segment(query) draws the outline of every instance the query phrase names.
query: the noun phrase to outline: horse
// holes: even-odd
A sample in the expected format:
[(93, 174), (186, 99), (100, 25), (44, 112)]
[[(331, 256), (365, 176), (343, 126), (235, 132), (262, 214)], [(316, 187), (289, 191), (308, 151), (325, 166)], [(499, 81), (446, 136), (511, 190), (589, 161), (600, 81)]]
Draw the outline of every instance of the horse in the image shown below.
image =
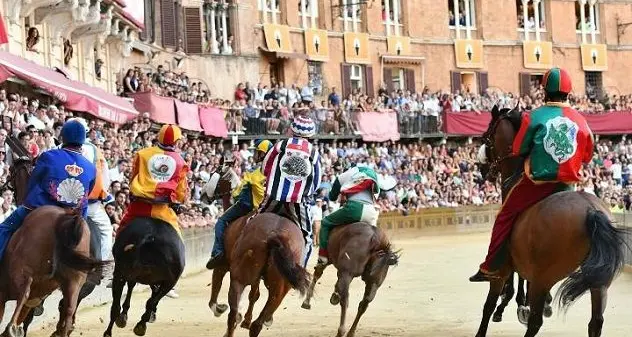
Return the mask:
[[(70, 332), (74, 331), (76, 316), (76, 312), (78, 311), (78, 307), (82, 301), (84, 299), (90, 295), (100, 283), (102, 279), (102, 274), (97, 270), (93, 270), (88, 273), (87, 278), (80, 290), (77, 301), (77, 308), (75, 311)], [(100, 253), (101, 237), (98, 229), (98, 225), (89, 219), (87, 219), (88, 228), (90, 229), (90, 257), (96, 259)], [(30, 311), (23, 323), (24, 337), (27, 336), (28, 329), (35, 316), (40, 316), (44, 313), (43, 305), (46, 299), (44, 298), (39, 306)], [(63, 308), (63, 299), (58, 302), (58, 309), (61, 315)]]
[[(247, 219), (253, 212), (243, 217), (239, 218), (227, 226), (224, 237), (227, 261), (224, 265), (220, 265), (213, 269), (212, 276), (212, 285), (211, 296), (208, 305), (215, 317), (219, 317), (229, 309), (228, 304), (218, 304), (218, 298), (222, 285), (224, 277), (228, 273), (231, 259), (231, 254), (234, 245), (242, 231)], [(232, 205), (231, 198), (232, 191), (239, 185), (239, 178), (232, 168), (221, 164), (217, 171), (212, 174), (210, 179), (205, 185), (202, 192), (202, 199), (209, 204), (212, 200), (221, 199), (224, 211)], [(250, 302), (245, 315), (238, 314), (237, 321), (242, 323), (241, 328), (249, 329), (252, 320), (254, 305), (260, 296), (259, 289), (259, 281), (251, 287), (249, 297)]]
[[(528, 294), (525, 288), (525, 280), (518, 275), (517, 292), (514, 289), (514, 272), (512, 272), (503, 288), (501, 298), (501, 302), (497, 307), (492, 317), (492, 322), (501, 322), (504, 311), (515, 293), (516, 294), (517, 314), (519, 322), (526, 326), (528, 325), (528, 320), (530, 309), (528, 302)], [(551, 306), (553, 299), (550, 293), (548, 293), (545, 300), (545, 304), (543, 312), (543, 317), (550, 318), (552, 315), (553, 311)], [(528, 281), (527, 283), (527, 289), (528, 287)]]
[[(31, 160), (26, 158), (15, 160), (10, 170), (9, 181), (15, 192), (16, 198), (16, 204), (21, 204), (26, 197), (28, 181), (33, 168), (33, 164)], [(91, 294), (102, 279), (101, 273), (96, 269), (89, 272), (88, 276), (79, 293), (77, 303), (77, 307), (81, 301)], [(100, 253), (101, 238), (99, 234), (98, 225), (88, 219), (87, 223), (90, 230), (90, 257), (96, 259)], [(40, 316), (44, 313), (43, 305), (45, 297), (39, 306), (30, 311), (24, 320), (23, 325), (24, 336), (27, 335), (28, 329), (35, 316)], [(64, 307), (62, 298), (57, 306), (61, 314)], [(73, 317), (73, 324), (70, 331), (74, 330), (75, 317)]]
[[(523, 212), (514, 224), (509, 243), (509, 257), (495, 278), (490, 281), (490, 286), (483, 310), (483, 315), (476, 337), (486, 336), (490, 319), (494, 311), (498, 299), (511, 273), (515, 271), (528, 282), (528, 298), (530, 309), (525, 337), (536, 336), (543, 322), (543, 313), (547, 295), (553, 286), (565, 278), (556, 294), (561, 311), (566, 311), (578, 297), (590, 290), (592, 306), (592, 316), (588, 326), (589, 337), (600, 337), (604, 321), (603, 314), (606, 308), (607, 288), (623, 268), (626, 245), (624, 238), (627, 231), (613, 226), (608, 206), (595, 196), (584, 192), (565, 191), (553, 194)], [(517, 109), (499, 109), (494, 107), (488, 129), (484, 134), (485, 156), (490, 165), (488, 179), (499, 172), (503, 180), (501, 184), (503, 191), (508, 191), (522, 177), (522, 158), (512, 155), (512, 144), (520, 124), (520, 116)]]
[[(360, 319), (367, 309), (386, 277), (389, 267), (398, 263), (399, 254), (393, 251), (391, 244), (382, 229), (363, 222), (359, 222), (332, 228), (328, 249), (331, 263), (338, 269), (338, 279), (330, 299), (332, 305), (341, 304), (341, 314), (337, 337), (342, 337), (345, 333), (345, 322), (349, 296), (349, 286), (353, 278), (361, 276), (366, 285), (364, 295), (359, 305), (356, 317), (346, 337), (354, 337)], [(314, 273), (314, 277), (308, 290), (307, 295), (302, 305), (303, 309), (311, 309), (310, 303), (317, 282), (321, 277), (326, 266), (316, 265)]]
[[(118, 233), (113, 246), (113, 254), (115, 262), (112, 284), (112, 293), (113, 301), (111, 305), (109, 324), (104, 332), (103, 337), (111, 337), (114, 323), (120, 328), (124, 328), (127, 324), (132, 292), (137, 283), (149, 285), (152, 291), (151, 295), (146, 304), (146, 309), (133, 331), (138, 336), (145, 336), (147, 324), (155, 322), (158, 303), (177, 283), (184, 270), (185, 264), (185, 246), (177, 231), (168, 223), (158, 219), (143, 217), (139, 217), (132, 220)], [(127, 284), (127, 293), (121, 310), (121, 300), (123, 289)]]
[(56, 289), (60, 288), (63, 295), (62, 306), (59, 319), (54, 336), (68, 336), (71, 331), (76, 311), (79, 292), (87, 277), (87, 273), (96, 268), (100, 268), (104, 265), (89, 256), (90, 244), (90, 230), (80, 214), (75, 210), (68, 210), (55, 206), (41, 206), (30, 212), (23, 224), (10, 240), (0, 272), (0, 318), (4, 314), (5, 304), (7, 300), (17, 300), (15, 311), (3, 335), (11, 337), (20, 337), (25, 335), (24, 329), (21, 325), (29, 313)]
[(305, 244), (302, 232), (298, 225), (291, 220), (281, 215), (274, 213), (262, 213), (256, 215), (245, 224), (236, 242), (232, 248), (229, 271), (230, 275), (229, 304), (230, 309), (227, 321), (227, 331), (224, 337), (233, 337), (238, 320), (239, 303), (245, 286), (251, 286), (249, 312), (252, 312), (252, 307), (259, 297), (259, 283), (262, 278), (268, 291), (268, 299), (258, 318), (253, 322), (249, 324), (249, 337), (258, 337), (264, 325), (271, 326), (274, 313), (290, 289), (298, 290), (303, 296), (310, 285), (310, 275), (302, 265), (302, 253)]

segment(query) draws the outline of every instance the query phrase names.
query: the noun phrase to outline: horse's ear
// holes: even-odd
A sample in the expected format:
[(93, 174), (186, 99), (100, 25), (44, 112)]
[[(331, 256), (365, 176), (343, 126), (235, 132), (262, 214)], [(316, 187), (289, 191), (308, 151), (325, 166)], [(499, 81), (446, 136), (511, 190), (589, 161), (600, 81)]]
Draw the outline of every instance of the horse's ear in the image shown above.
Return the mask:
[(499, 112), (498, 105), (496, 105), (498, 104), (494, 105), (491, 111), (492, 117), (494, 118), (498, 116)]

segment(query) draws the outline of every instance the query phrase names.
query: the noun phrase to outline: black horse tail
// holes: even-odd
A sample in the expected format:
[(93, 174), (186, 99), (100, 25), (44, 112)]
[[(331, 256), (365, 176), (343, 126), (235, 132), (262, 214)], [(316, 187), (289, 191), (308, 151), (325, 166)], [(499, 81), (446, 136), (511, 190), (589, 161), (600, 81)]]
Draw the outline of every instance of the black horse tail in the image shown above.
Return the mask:
[(374, 232), (370, 242), (371, 247), (370, 251), (372, 255), (371, 259), (369, 275), (373, 278), (375, 278), (377, 273), (384, 268), (388, 268), (390, 266), (395, 266), (399, 263), (400, 251), (394, 251), (392, 245), (383, 231), (377, 227), (373, 227)]
[(585, 223), (590, 241), (590, 250), (588, 255), (580, 267), (565, 280), (560, 287), (557, 294), (561, 310), (567, 310), (574, 301), (590, 289), (604, 287), (608, 286), (623, 268), (624, 264), (625, 250), (630, 248), (625, 241), (625, 236), (629, 231), (615, 227), (607, 215), (604, 212), (594, 209), (588, 211)]
[(298, 290), (303, 297), (310, 286), (311, 280), (311, 276), (299, 263), (295, 262), (287, 243), (289, 239), (287, 236), (283, 236), (280, 234), (269, 239), (268, 244), (268, 249), (275, 265), (285, 279), (289, 282), (293, 289)]
[(53, 275), (60, 264), (72, 269), (84, 272), (88, 272), (96, 268), (102, 268), (105, 264), (88, 256), (83, 255), (75, 251), (76, 248), (86, 233), (84, 231), (84, 223), (80, 214), (72, 213), (62, 215), (58, 220), (55, 230), (56, 247), (53, 260)]

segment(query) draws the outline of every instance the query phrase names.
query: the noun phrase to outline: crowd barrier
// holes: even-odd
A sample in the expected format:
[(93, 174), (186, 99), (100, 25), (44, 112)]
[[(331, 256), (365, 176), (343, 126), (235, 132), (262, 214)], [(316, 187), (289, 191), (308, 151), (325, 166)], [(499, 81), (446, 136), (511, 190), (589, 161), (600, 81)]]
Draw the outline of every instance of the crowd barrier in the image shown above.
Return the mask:
[[(377, 225), (386, 231), (392, 236), (402, 237), (434, 232), (455, 233), (469, 233), (489, 231), (500, 205), (486, 205), (484, 206), (471, 206), (456, 208), (439, 208), (427, 209), (405, 215), (398, 211), (381, 214)], [(213, 228), (194, 228), (184, 230), (183, 235), (186, 247), (186, 264), (185, 275), (203, 271), (211, 250), (214, 237)], [(101, 284), (91, 296), (84, 300), (82, 307), (105, 305), (111, 298), (111, 290)], [(51, 322), (58, 317), (56, 307), (61, 295), (57, 292), (46, 301), (45, 314), (34, 321), (34, 326), (40, 325), (44, 322)], [(632, 213), (613, 214), (618, 226), (632, 228)], [(632, 269), (632, 252), (626, 251), (626, 264)], [(7, 322), (14, 307), (10, 304), (7, 308), (3, 322)], [(632, 234), (626, 237), (627, 242), (632, 246)], [(147, 288), (145, 286), (142, 298), (148, 298)], [(104, 317), (108, 317), (108, 309), (104, 309)], [(210, 283), (211, 277), (210, 272), (208, 278)], [(207, 284), (200, 284), (204, 288)]]

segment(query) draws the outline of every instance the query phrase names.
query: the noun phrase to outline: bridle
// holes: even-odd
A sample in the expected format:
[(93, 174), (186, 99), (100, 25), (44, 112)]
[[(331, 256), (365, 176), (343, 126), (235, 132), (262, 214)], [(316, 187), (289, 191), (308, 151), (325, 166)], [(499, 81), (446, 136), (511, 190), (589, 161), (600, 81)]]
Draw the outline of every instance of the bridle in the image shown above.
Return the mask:
[[(509, 145), (503, 155), (499, 156), (496, 155), (492, 156), (492, 154), (496, 154), (495, 141), (495, 136), (496, 130), (501, 120), (508, 118), (508, 117), (512, 110), (507, 110), (506, 112), (498, 116), (492, 123), (486, 132), (482, 136), (483, 144), (485, 145), (486, 157), (488, 157), (489, 167), (488, 177), (494, 178), (488, 180), (496, 180), (497, 177), (500, 170), (500, 165), (506, 160), (515, 158), (511, 145)], [(513, 175), (505, 177), (502, 177), (501, 186), (504, 189), (507, 184), (509, 183), (513, 176)]]

